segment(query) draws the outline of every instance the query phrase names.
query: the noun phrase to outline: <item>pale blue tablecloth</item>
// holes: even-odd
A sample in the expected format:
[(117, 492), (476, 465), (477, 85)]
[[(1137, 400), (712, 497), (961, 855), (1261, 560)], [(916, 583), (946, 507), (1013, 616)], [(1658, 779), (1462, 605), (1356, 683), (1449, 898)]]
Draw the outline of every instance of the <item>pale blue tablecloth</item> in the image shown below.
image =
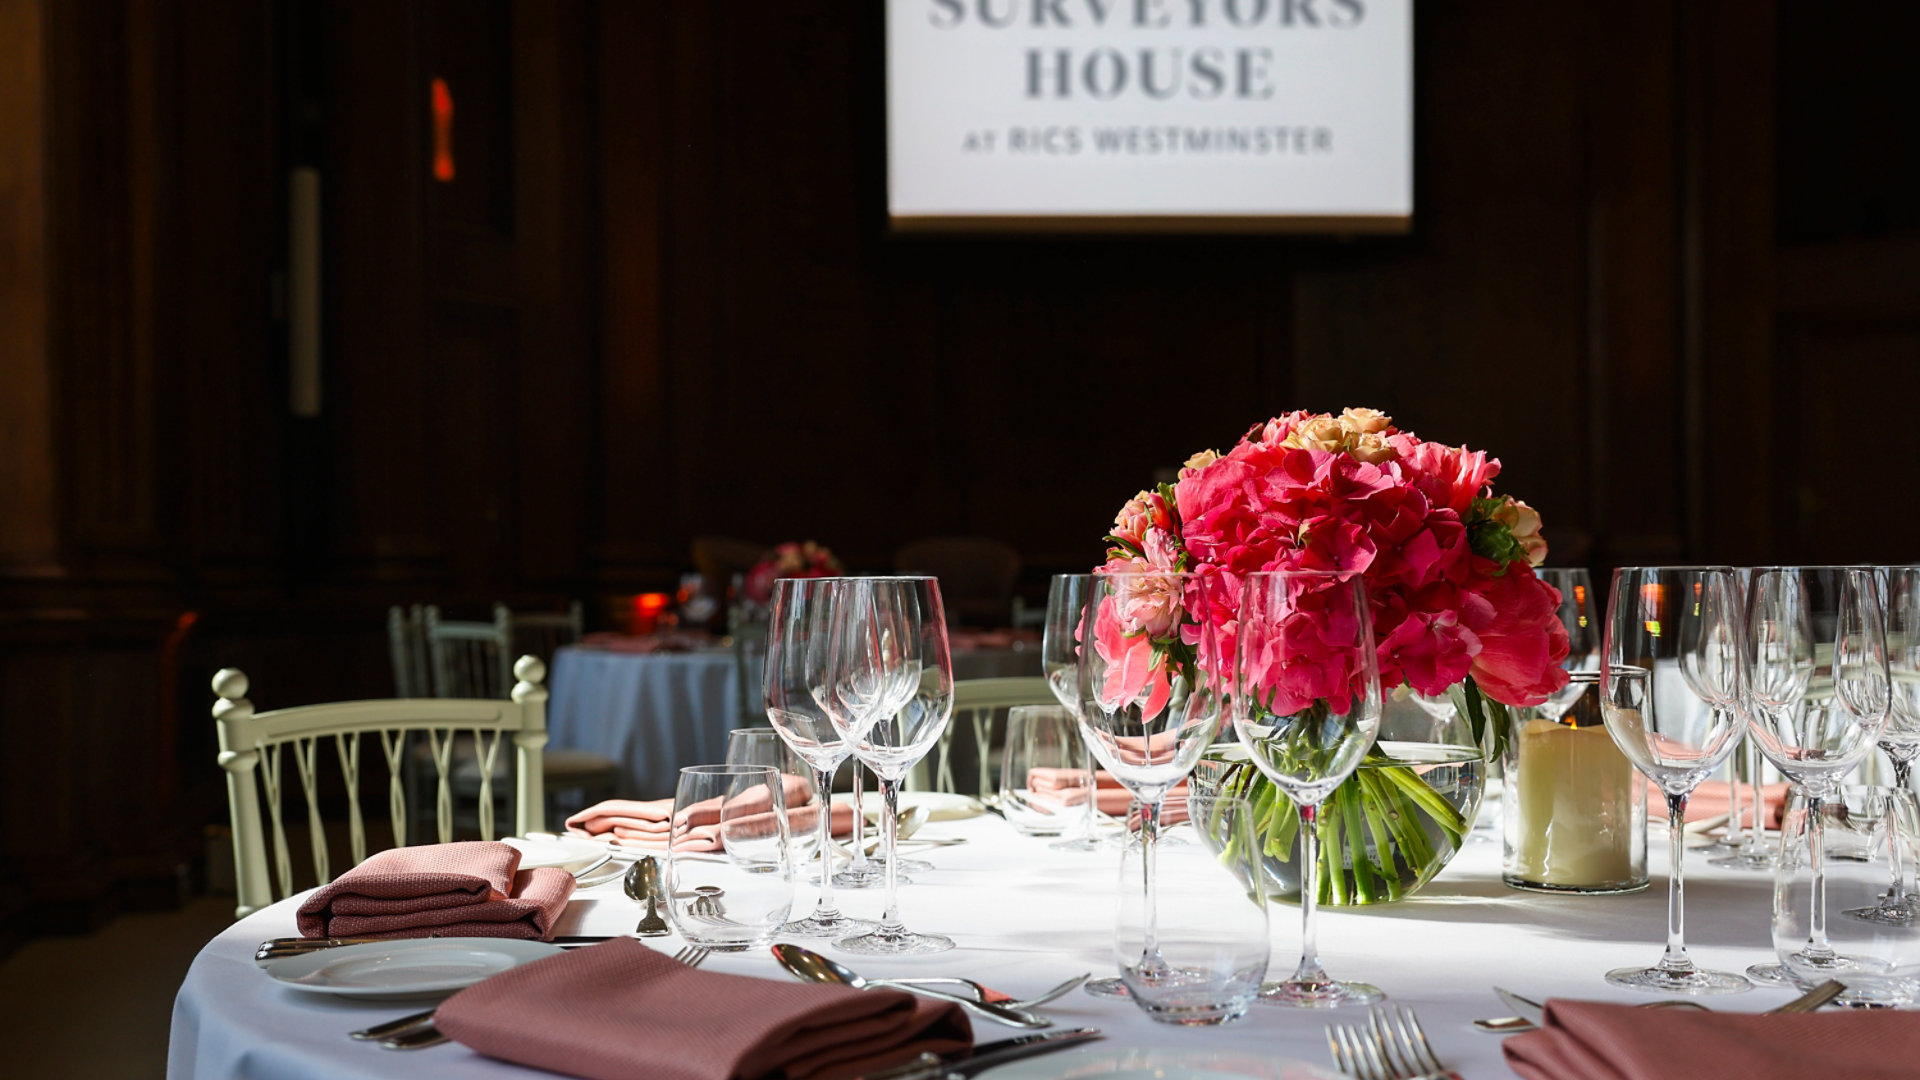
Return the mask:
[[(727, 731), (746, 725), (733, 652), (728, 648), (679, 653), (634, 654), (581, 647), (563, 647), (557, 651), (549, 679), (548, 727), (551, 747), (587, 750), (613, 758), (624, 770), (621, 797), (648, 799), (672, 797), (681, 766), (725, 759)], [(1041, 675), (1038, 648), (972, 650), (953, 654), (955, 678), (968, 679)]]

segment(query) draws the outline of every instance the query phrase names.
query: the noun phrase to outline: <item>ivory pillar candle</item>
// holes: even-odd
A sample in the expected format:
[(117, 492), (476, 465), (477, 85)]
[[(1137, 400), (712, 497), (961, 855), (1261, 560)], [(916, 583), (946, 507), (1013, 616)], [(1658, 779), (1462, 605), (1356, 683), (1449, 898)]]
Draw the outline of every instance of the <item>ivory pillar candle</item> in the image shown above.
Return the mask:
[(1645, 854), (1646, 809), (1643, 782), (1602, 725), (1581, 726), (1536, 716), (1515, 725), (1507, 758), (1504, 877), (1510, 885), (1568, 891), (1612, 891), (1642, 887), (1647, 881)]

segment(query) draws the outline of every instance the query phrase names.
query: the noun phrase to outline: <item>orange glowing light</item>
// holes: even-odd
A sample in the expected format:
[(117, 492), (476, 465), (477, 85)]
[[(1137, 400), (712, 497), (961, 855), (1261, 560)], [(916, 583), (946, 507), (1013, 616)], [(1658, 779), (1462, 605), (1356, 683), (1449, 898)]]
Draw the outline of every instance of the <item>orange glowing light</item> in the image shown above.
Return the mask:
[(1661, 627), (1660, 616), (1666, 606), (1666, 586), (1655, 583), (1641, 586), (1641, 597), (1643, 613), (1652, 616), (1644, 621), (1644, 626), (1651, 636), (1657, 637), (1661, 636)]
[(433, 119), (433, 175), (439, 182), (451, 182), (455, 177), (455, 166), (452, 144), (454, 102), (444, 78), (434, 78), (431, 82), (431, 108)]
[(664, 593), (647, 593), (634, 596), (630, 633), (644, 635), (653, 633), (656, 629), (659, 617), (672, 601), (672, 596)]

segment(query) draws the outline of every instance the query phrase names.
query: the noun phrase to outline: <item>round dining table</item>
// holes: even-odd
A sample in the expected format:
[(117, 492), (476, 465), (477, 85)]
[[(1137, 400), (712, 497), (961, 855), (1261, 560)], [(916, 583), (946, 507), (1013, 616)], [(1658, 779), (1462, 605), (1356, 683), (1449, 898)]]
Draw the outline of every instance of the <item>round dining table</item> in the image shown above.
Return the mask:
[[(1365, 980), (1417, 1014), (1440, 1060), (1467, 1079), (1510, 1077), (1497, 1036), (1478, 1031), (1471, 1020), (1512, 1014), (1492, 992), (1496, 985), (1536, 1000), (1561, 997), (1642, 1003), (1654, 997), (1608, 986), (1603, 977), (1608, 968), (1656, 961), (1665, 941), (1667, 850), (1657, 828), (1649, 844), (1653, 886), (1637, 893), (1607, 896), (1547, 895), (1510, 890), (1501, 883), (1499, 831), (1485, 828), (1416, 898), (1362, 909), (1321, 908), (1317, 929), (1323, 960), (1335, 977)], [(1114, 974), (1113, 930), (1120, 858), (1117, 845), (1094, 851), (1056, 851), (1047, 839), (1021, 836), (996, 815), (929, 823), (910, 842), (909, 853), (934, 864), (901, 889), (902, 916), (910, 928), (949, 934), (958, 946), (944, 954), (884, 960), (852, 956), (807, 940), (866, 976), (964, 976), (1019, 997), (1035, 995), (1077, 973)], [(341, 1080), (345, 1078), (535, 1078), (552, 1074), (486, 1058), (454, 1042), (412, 1052), (349, 1039), (347, 1032), (427, 1007), (417, 1001), (371, 1001), (308, 991), (274, 981), (252, 958), (261, 941), (295, 934), (294, 913), (303, 893), (246, 916), (207, 944), (193, 963), (174, 1004), (168, 1073), (171, 1080)], [(1306, 1062), (1330, 1075), (1325, 1028), (1330, 1021), (1365, 1020), (1365, 1010), (1301, 1010), (1255, 1004), (1247, 1017), (1216, 1028), (1182, 1028), (1152, 1021), (1125, 999), (1100, 999), (1075, 991), (1042, 1008), (1058, 1027), (1096, 1026), (1104, 1039), (1039, 1061), (1138, 1047), (1192, 1055), (1225, 1051)], [(1774, 957), (1770, 942), (1771, 876), (1717, 868), (1690, 856), (1687, 868), (1687, 938), (1697, 963), (1733, 972)], [(561, 935), (631, 933), (640, 914), (615, 881), (577, 891), (555, 931)], [(1294, 966), (1301, 932), (1298, 908), (1270, 903), (1271, 978), (1283, 978)], [(766, 949), (710, 956), (702, 969), (773, 980), (790, 979)], [(1715, 1010), (1762, 1011), (1791, 999), (1788, 989), (1760, 989), (1707, 1000)], [(883, 893), (840, 891), (843, 909), (856, 916), (878, 917)], [(976, 1040), (991, 1041), (1020, 1033), (991, 1022), (975, 1021)], [(796, 885), (795, 914), (811, 905), (815, 889), (803, 880)], [(677, 936), (647, 940), (669, 954), (683, 943)]]

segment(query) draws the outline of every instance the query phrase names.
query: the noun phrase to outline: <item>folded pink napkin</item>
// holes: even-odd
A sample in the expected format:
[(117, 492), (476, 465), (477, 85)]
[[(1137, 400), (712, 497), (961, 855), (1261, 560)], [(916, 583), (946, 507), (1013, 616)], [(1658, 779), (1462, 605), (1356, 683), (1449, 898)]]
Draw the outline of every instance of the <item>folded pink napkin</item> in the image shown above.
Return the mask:
[(958, 1006), (899, 992), (759, 979), (691, 969), (632, 939), (622, 938), (511, 969), (461, 991), (438, 1007), (434, 1024), (450, 1037), (487, 1056), (594, 1080), (757, 1080), (840, 1080), (902, 1063), (924, 1052), (950, 1054), (973, 1043), (969, 1021)]
[[(1084, 771), (1064, 768), (1039, 767), (1029, 770), (1029, 801), (1044, 809), (1059, 810), (1084, 804), (1088, 797)], [(1097, 770), (1094, 777), (1095, 787), (1093, 798), (1100, 814), (1117, 817), (1129, 813), (1132, 796), (1111, 773), (1105, 770)], [(1188, 788), (1183, 781), (1168, 793), (1169, 804), (1177, 796), (1183, 801)]]
[[(566, 831), (575, 835), (611, 840), (625, 847), (666, 850), (670, 841), (681, 850), (711, 851), (721, 849), (718, 824), (721, 818), (721, 803), (717, 798), (693, 805), (674, 840), (673, 799), (642, 801), (613, 799), (593, 805), (567, 818)], [(790, 833), (818, 829), (818, 803), (810, 801), (812, 794), (804, 777), (784, 776), (783, 797), (786, 803)], [(729, 828), (751, 828), (751, 816), (756, 808), (764, 808), (768, 800), (750, 793), (728, 807)], [(851, 834), (854, 810), (849, 802), (833, 805), (832, 829), (835, 836)]]
[(1822, 1076), (1855, 1080), (1909, 1080), (1920, 1073), (1920, 1015), (1899, 1011), (1764, 1015), (1677, 1009), (1643, 1009), (1636, 1006), (1552, 999), (1546, 1003), (1543, 1029), (1508, 1037), (1502, 1046), (1510, 1068), (1526, 1080), (1670, 1080), (1675, 1077), (1737, 1077), (1741, 1080), (1800, 1080)]
[(311, 895), (300, 905), (295, 919), (304, 937), (488, 937), (546, 939), (573, 892), (577, 882), (567, 871), (550, 867), (518, 872), (519, 850), (499, 842), (460, 842), (380, 851)]
[[(1723, 781), (1705, 781), (1698, 785), (1689, 798), (1685, 816), (1689, 822), (1731, 813), (1730, 785)], [(1762, 795), (1768, 811), (1763, 819), (1767, 828), (1780, 828), (1789, 792), (1789, 785), (1785, 783), (1762, 785)], [(1667, 819), (1665, 795), (1657, 788), (1649, 785), (1648, 797), (1650, 815), (1656, 828)], [(1751, 788), (1742, 783), (1740, 794), (1742, 826), (1752, 821)]]

